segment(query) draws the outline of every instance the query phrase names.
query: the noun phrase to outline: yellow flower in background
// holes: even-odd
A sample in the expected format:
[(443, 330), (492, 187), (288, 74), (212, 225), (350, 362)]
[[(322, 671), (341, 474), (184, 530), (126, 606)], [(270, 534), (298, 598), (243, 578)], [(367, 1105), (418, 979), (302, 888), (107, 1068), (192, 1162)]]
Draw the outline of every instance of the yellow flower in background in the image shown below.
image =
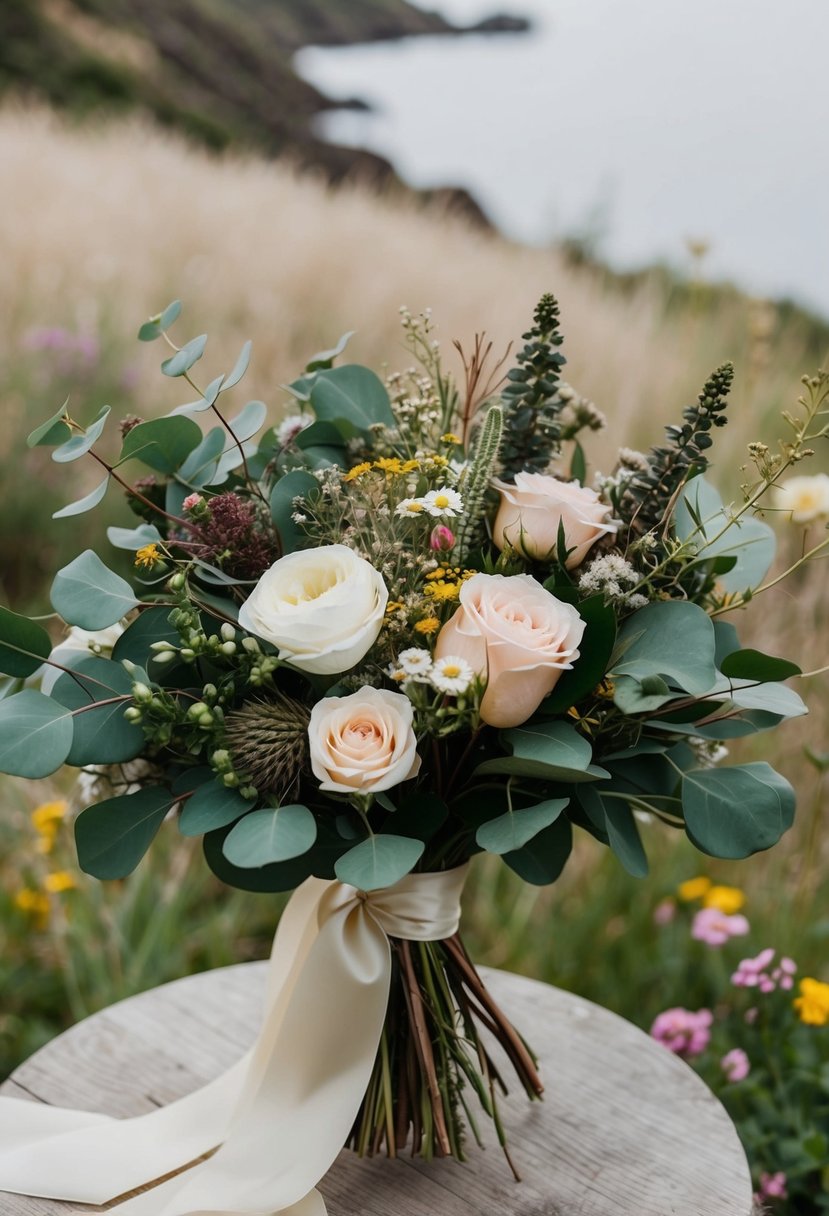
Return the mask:
[(741, 889), (723, 885), (715, 885), (709, 887), (702, 898), (704, 906), (715, 908), (726, 915), (731, 915), (739, 911), (745, 905), (745, 896)]
[(46, 875), (43, 885), (45, 890), (52, 894), (59, 894), (77, 888), (77, 883), (72, 874), (67, 871), (58, 871)]
[(157, 544), (151, 543), (139, 549), (136, 553), (134, 563), (138, 568), (151, 569), (156, 563), (162, 559), (162, 554)]
[(45, 928), (48, 923), (50, 908), (49, 896), (42, 892), (29, 888), (24, 888), (16, 894), (14, 901), (16, 907), (21, 911), (31, 916), (39, 929)]
[(66, 801), (58, 800), (45, 803), (40, 805), (32, 811), (31, 816), (33, 825), (38, 833), (50, 835), (57, 831), (58, 826), (67, 813), (68, 805)]
[(812, 476), (799, 476), (790, 478), (774, 489), (774, 501), (778, 510), (790, 513), (791, 521), (796, 524), (807, 524), (829, 516), (829, 475), (822, 473)]
[(441, 442), (456, 445), (460, 445), (462, 441), (461, 437), (452, 432), (448, 432), (441, 436)]
[(401, 474), (402, 470), (402, 463), (400, 459), (396, 457), (383, 457), (374, 461), (372, 467), (380, 470), (389, 475)]
[(436, 617), (426, 617), (416, 623), (414, 627), (416, 632), (429, 635), (438, 631), (441, 623)]
[(826, 1026), (829, 1022), (829, 983), (824, 983), (813, 978), (805, 977), (799, 982), (800, 995), (793, 1000), (793, 1005), (803, 1023), (815, 1026)]
[(704, 876), (700, 876), (681, 883), (677, 889), (678, 897), (685, 902), (692, 902), (703, 899), (712, 886), (711, 880)]
[(358, 478), (370, 470), (372, 466), (370, 462), (364, 462), (354, 466), (344, 475), (343, 480), (349, 482)]

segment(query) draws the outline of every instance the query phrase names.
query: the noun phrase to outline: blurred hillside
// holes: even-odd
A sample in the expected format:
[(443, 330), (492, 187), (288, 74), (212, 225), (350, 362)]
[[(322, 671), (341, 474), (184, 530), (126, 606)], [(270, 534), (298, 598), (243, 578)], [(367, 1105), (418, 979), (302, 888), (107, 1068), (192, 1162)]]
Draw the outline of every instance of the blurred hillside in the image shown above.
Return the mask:
[[(310, 43), (336, 45), (428, 34), (464, 33), (439, 15), (397, 0), (174, 0), (4, 0), (0, 6), (0, 95), (11, 92), (47, 102), (73, 114), (138, 111), (217, 150), (249, 147), (274, 155), (289, 153), (298, 163), (322, 167), (333, 181), (351, 172), (377, 181), (394, 177), (390, 163), (370, 152), (328, 145), (313, 135), (310, 121), (333, 103), (292, 71), (291, 56), (301, 46)], [(521, 28), (523, 23), (495, 18), (478, 29)]]

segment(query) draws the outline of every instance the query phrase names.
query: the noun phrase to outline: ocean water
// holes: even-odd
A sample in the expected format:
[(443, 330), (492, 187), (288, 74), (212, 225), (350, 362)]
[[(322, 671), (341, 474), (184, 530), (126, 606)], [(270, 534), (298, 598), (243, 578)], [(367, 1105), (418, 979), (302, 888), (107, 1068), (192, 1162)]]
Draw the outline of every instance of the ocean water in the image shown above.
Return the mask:
[(299, 72), (333, 97), (361, 96), (373, 106), (372, 112), (335, 111), (319, 119), (321, 133), (335, 142), (365, 146), (387, 155), (404, 179), (419, 187), (459, 183), (469, 188), (498, 226), (510, 236), (536, 245), (571, 236), (590, 237), (612, 265), (629, 268), (658, 259), (689, 267), (688, 240), (705, 242), (704, 274), (732, 279), (759, 296), (789, 296), (829, 316), (829, 75), (824, 64), (829, 39), (829, 4), (824, 0), (567, 0), (435, 0), (435, 7), (461, 23), (495, 11), (523, 13), (535, 22), (530, 34), (421, 39), (346, 48), (305, 48), (296, 59)]

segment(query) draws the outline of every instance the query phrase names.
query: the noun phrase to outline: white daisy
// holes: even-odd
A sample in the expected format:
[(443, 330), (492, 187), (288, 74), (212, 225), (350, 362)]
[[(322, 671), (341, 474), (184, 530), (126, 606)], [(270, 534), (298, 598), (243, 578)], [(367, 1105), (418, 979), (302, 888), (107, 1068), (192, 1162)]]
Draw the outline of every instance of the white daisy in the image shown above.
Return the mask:
[(397, 662), (397, 667), (409, 677), (418, 677), (422, 679), (428, 679), (432, 668), (432, 659), (429, 651), (423, 648), (413, 647), (400, 652)]
[(463, 501), (460, 494), (455, 490), (447, 486), (443, 486), (428, 492), (422, 500), (423, 506), (428, 513), (433, 516), (453, 517), (463, 510)]
[(395, 514), (404, 516), (409, 515), (418, 515), (423, 513), (425, 509), (425, 503), (423, 499), (415, 498), (407, 498), (402, 500), (397, 506), (395, 510)]
[(460, 694), (467, 690), (474, 677), (473, 668), (463, 659), (456, 656), (445, 656), (435, 661), (430, 674), (430, 681), (437, 690), (452, 694)]

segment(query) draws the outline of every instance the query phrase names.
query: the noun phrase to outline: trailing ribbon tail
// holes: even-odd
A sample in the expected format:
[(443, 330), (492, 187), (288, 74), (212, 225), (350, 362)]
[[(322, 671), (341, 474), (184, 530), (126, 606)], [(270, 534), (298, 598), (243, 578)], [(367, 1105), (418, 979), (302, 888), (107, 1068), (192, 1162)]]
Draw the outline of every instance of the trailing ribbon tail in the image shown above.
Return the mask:
[[(453, 871), (409, 875), (393, 887), (368, 893), (334, 882), (310, 879), (293, 894), (278, 928), (270, 961), (264, 1022), (254, 1048), (228, 1072), (196, 1092), (151, 1114), (120, 1120), (0, 1097), (0, 1190), (101, 1205), (177, 1171), (184, 1171), (109, 1210), (128, 1216), (325, 1216), (325, 1204), (315, 1188), (336, 1159), (354, 1122), (370, 1078), (385, 1018), (391, 974), (390, 937), (437, 941), (457, 931), (466, 866)], [(213, 1150), (213, 1155), (186, 1170), (189, 1164)]]

